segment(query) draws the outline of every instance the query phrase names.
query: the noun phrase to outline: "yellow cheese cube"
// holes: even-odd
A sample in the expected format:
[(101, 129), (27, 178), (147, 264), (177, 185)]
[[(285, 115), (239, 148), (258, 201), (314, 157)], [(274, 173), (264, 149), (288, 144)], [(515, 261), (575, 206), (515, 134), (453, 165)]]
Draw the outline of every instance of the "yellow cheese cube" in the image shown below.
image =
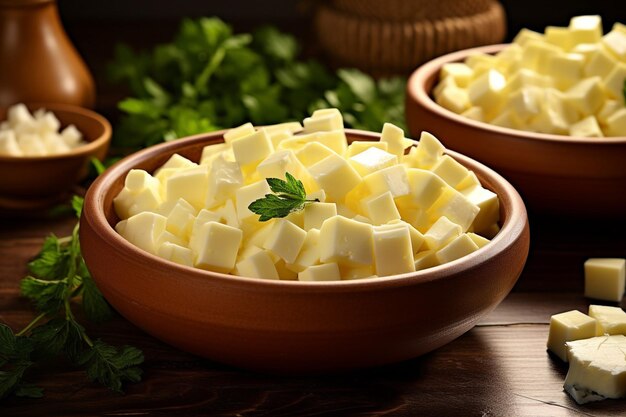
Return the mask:
[(242, 125), (232, 129), (228, 130), (223, 136), (226, 143), (232, 143), (234, 140), (248, 136), (249, 136), (255, 133), (255, 130), (252, 124), (248, 122)]
[(455, 238), (461, 235), (463, 231), (459, 225), (451, 221), (446, 216), (442, 216), (428, 229), (424, 235), (426, 249), (436, 250), (444, 246)]
[(481, 248), (490, 242), (490, 241), (482, 236), (472, 232), (469, 232), (465, 234), (479, 247), (477, 248)]
[(274, 149), (279, 149), (283, 141), (293, 138), (293, 135), (289, 130), (270, 131), (266, 128), (267, 132)]
[(602, 26), (601, 17), (597, 15), (588, 15), (584, 16), (578, 16), (571, 18), (569, 27), (575, 44), (584, 43), (589, 43), (600, 42), (602, 35)]
[(372, 236), (373, 230), (371, 225), (363, 223), (337, 215), (323, 222), (320, 232), (319, 244), (320, 248), (320, 261), (325, 263), (334, 262), (349, 266), (359, 266), (372, 264)]
[(245, 240), (244, 242), (246, 246), (255, 246), (262, 247), (271, 232), (274, 223), (277, 219), (272, 219), (268, 221), (261, 223), (259, 228), (243, 236)]
[(491, 226), (499, 221), (500, 215), (500, 210), (499, 199), (495, 193), (480, 186), (476, 186), (463, 192), (463, 193), (471, 203), (477, 206), (480, 210), (476, 216), (471, 226), (472, 231), (482, 234), (487, 231)]
[[(388, 227), (392, 227), (397, 225), (401, 225), (403, 227), (408, 227), (410, 235), (411, 243), (412, 250), (414, 254), (418, 253), (421, 249), (425, 240), (423, 234), (419, 231), (411, 224), (401, 219), (393, 220), (387, 224), (383, 226)], [(383, 227), (382, 225), (378, 227)]]
[(320, 263), (320, 249), (319, 247), (320, 229), (310, 229), (307, 233), (301, 250), (290, 269), (295, 270), (295, 272), (300, 272), (309, 267)]
[(621, 108), (608, 117), (606, 121), (607, 129), (607, 136), (614, 136), (612, 137), (621, 136), (626, 136), (626, 108)]
[(190, 248), (194, 255), (194, 266), (204, 269), (218, 272), (227, 273), (234, 269), (238, 251), (242, 241), (243, 234), (240, 229), (219, 223), (210, 221), (204, 224), (200, 227), (196, 238), (190, 244)]
[(458, 114), (462, 113), (471, 107), (468, 91), (464, 89), (453, 87), (447, 87), (441, 91), (441, 94), (436, 98), (436, 102), (443, 107), (453, 112)]
[(473, 106), (463, 112), (461, 115), (470, 119), (482, 122), (485, 121), (484, 113), (481, 107)]
[(378, 225), (384, 224), (394, 220), (400, 219), (400, 214), (396, 206), (391, 192), (386, 192), (382, 194), (370, 197), (362, 201), (363, 210), (367, 217), (372, 220), (373, 224)]
[(617, 258), (591, 258), (584, 263), (585, 281), (585, 296), (590, 298), (620, 302), (623, 297), (625, 289), (626, 260)]
[(624, 80), (626, 80), (626, 63), (620, 62), (614, 67), (604, 79), (604, 85), (608, 96), (615, 99), (619, 100), (620, 104), (625, 104), (624, 89)]
[(463, 232), (467, 231), (479, 212), (480, 208), (459, 192), (454, 189), (450, 188), (445, 188), (441, 196), (435, 201), (431, 207), (427, 209), (427, 213), (432, 222), (443, 216), (447, 217), (451, 221), (459, 225)]
[(118, 232), (128, 241), (138, 247), (150, 253), (157, 254), (159, 238), (164, 231), (165, 233), (166, 218), (158, 214), (150, 212), (141, 212), (128, 218), (124, 225)]
[(572, 53), (561, 53), (550, 56), (547, 61), (545, 73), (554, 79), (556, 87), (562, 90), (565, 90), (571, 87), (583, 77), (583, 69), (585, 65), (585, 58), (582, 54)]
[(406, 196), (398, 198), (397, 202), (400, 207), (412, 207), (426, 209), (430, 207), (441, 195), (446, 187), (445, 181), (438, 175), (431, 171), (414, 168), (407, 169), (407, 176), (409, 184), (409, 192)]
[(298, 281), (334, 281), (341, 280), (340, 270), (336, 263), (326, 263), (326, 264), (310, 266), (298, 274)]
[(520, 45), (516, 44), (511, 44), (496, 54), (496, 59), (494, 63), (496, 69), (504, 75), (508, 76), (516, 72), (521, 69), (522, 65), (521, 66), (523, 49)]
[(198, 213), (193, 222), (189, 238), (189, 247), (196, 246), (199, 244), (198, 240), (200, 236), (200, 230), (205, 223), (212, 222), (220, 222), (220, 216), (213, 212), (205, 209), (201, 209)]
[(590, 55), (584, 68), (584, 72), (587, 77), (597, 76), (602, 77), (606, 77), (618, 62), (616, 58), (614, 58), (604, 47), (600, 47), (594, 54)]
[(416, 168), (429, 169), (434, 166), (437, 161), (443, 154), (445, 148), (438, 139), (428, 132), (423, 131), (420, 136), (420, 139), (415, 151), (414, 162)]
[(576, 53), (584, 56), (587, 63), (590, 57), (596, 54), (598, 50), (602, 48), (602, 45), (598, 43), (582, 43), (574, 46), (571, 50), (572, 53)]
[(303, 129), (303, 127), (301, 123), (297, 121), (290, 122), (285, 122), (277, 124), (265, 126), (264, 128), (270, 135), (276, 132), (282, 132), (286, 131), (293, 134)]
[(264, 198), (266, 194), (271, 194), (272, 192), (266, 180), (262, 180), (240, 188), (235, 192), (236, 210), (238, 218), (240, 223), (248, 221), (258, 222), (259, 215), (249, 210), (248, 206), (253, 202), (259, 199)]
[(297, 272), (295, 272), (287, 268), (285, 261), (279, 258), (279, 260), (275, 263), (275, 267), (279, 276), (280, 281), (281, 280), (287, 280), (294, 281), (298, 279), (298, 275)]
[(443, 90), (450, 87), (455, 88), (459, 88), (454, 79), (450, 77), (440, 79), (439, 83), (433, 88), (433, 95), (435, 99), (435, 100), (439, 100), (440, 97)]
[(260, 129), (260, 130), (252, 134), (238, 138), (232, 141), (232, 147), (235, 157), (236, 162), (243, 168), (250, 167), (254, 168), (263, 160), (274, 151), (273, 146), (268, 134), (264, 129)]
[(334, 151), (326, 146), (316, 142), (306, 144), (299, 149), (295, 151), (296, 156), (305, 167), (309, 167), (319, 162), (327, 157), (333, 155), (337, 155)]
[(372, 220), (365, 216), (359, 214), (353, 217), (351, 217), (351, 219), (364, 223), (373, 225), (373, 224)]
[(584, 115), (594, 114), (601, 106), (604, 100), (604, 95), (601, 77), (591, 77), (582, 80), (568, 90), (565, 95), (565, 100), (573, 105), (578, 111)]
[(306, 143), (318, 143), (327, 147), (339, 155), (344, 155), (347, 149), (347, 140), (343, 130), (334, 130), (332, 131), (327, 131), (317, 132), (301, 135), (297, 135), (283, 141), (279, 144), (281, 149), (290, 149), (297, 150), (302, 148)]
[(417, 253), (414, 257), (415, 261), (414, 263), (415, 269), (417, 271), (425, 269), (436, 266), (440, 264), (434, 250), (428, 250)]
[(383, 151), (388, 151), (388, 145), (386, 142), (374, 141), (352, 141), (348, 147), (346, 155), (349, 158), (353, 156), (357, 155), (371, 148), (375, 148), (379, 149)]
[(552, 87), (554, 83), (550, 77), (546, 75), (539, 74), (526, 68), (522, 68), (508, 79), (503, 94), (508, 95), (513, 93), (524, 87), (534, 86), (544, 88)]
[(308, 231), (311, 229), (319, 229), (324, 221), (329, 218), (337, 215), (337, 207), (335, 203), (314, 202), (316, 203), (307, 204), (303, 210), (304, 214), (303, 224), (304, 230)]
[(153, 188), (157, 194), (160, 194), (160, 183), (148, 173), (146, 171), (139, 169), (131, 169), (126, 176), (125, 181), (125, 187), (133, 193), (137, 193), (147, 188)]
[[(158, 172), (164, 169), (179, 169), (192, 168), (197, 166), (198, 164), (178, 154), (174, 154), (162, 165), (154, 172), (155, 177), (158, 173)], [(224, 144), (220, 144), (218, 145), (210, 145), (203, 148), (203, 157), (205, 152), (204, 148), (205, 149), (215, 147), (219, 148), (219, 146)]]
[[(514, 128), (520, 125), (525, 121), (541, 112), (541, 105), (544, 98), (544, 92), (541, 87), (531, 86), (525, 86), (509, 94), (501, 116), (507, 112), (505, 111), (512, 111), (509, 113), (510, 123), (500, 123), (501, 126), (507, 125)], [(495, 123), (495, 119), (491, 123)]]
[(272, 259), (269, 254), (265, 251), (260, 250), (241, 260), (236, 263), (235, 267), (237, 275), (247, 277), (275, 280), (279, 280), (279, 275)]
[(513, 43), (518, 44), (523, 47), (530, 41), (544, 41), (545, 39), (544, 35), (540, 33), (524, 28), (523, 27), (518, 33), (513, 40)]
[(316, 110), (311, 117), (305, 118), (303, 122), (304, 128), (304, 133), (309, 133), (321, 131), (330, 131), (343, 129), (343, 119), (339, 109), (323, 109), (321, 110)]
[(467, 176), (455, 187), (455, 189), (465, 194), (468, 190), (481, 185), (480, 181), (476, 175), (473, 171), (469, 171)]
[(497, 126), (514, 129), (520, 128), (523, 124), (522, 120), (516, 115), (514, 111), (510, 109), (506, 109), (501, 113), (495, 116), (489, 123), (495, 126)]
[(572, 124), (569, 132), (570, 136), (577, 137), (602, 137), (604, 136), (600, 127), (596, 119), (592, 114), (576, 123)]
[(410, 190), (409, 182), (406, 168), (402, 165), (395, 165), (377, 171), (364, 177), (362, 182), (365, 184), (371, 195), (379, 195), (389, 191), (394, 198), (405, 196), (409, 194)]
[(457, 86), (462, 87), (467, 87), (472, 78), (473, 74), (473, 70), (467, 64), (461, 63), (448, 63), (444, 64), (441, 70), (441, 78), (451, 77), (455, 82)]
[(441, 263), (446, 263), (460, 258), (479, 249), (476, 244), (470, 237), (465, 234), (462, 234), (455, 238), (443, 247), (436, 251), (437, 260)]
[(257, 167), (257, 172), (264, 178), (285, 178), (285, 173), (287, 172), (304, 182), (303, 177), (308, 174), (305, 168), (297, 158), (293, 150), (287, 149), (289, 150), (280, 150), (273, 153), (263, 160)]
[(502, 91), (506, 84), (505, 77), (499, 72), (495, 70), (489, 70), (471, 83), (468, 88), (469, 99), (472, 105), (477, 105), (482, 107), (486, 114), (490, 114), (497, 110), (500, 106), (503, 98)]
[(197, 213), (195, 208), (188, 203), (183, 199), (179, 199), (167, 216), (166, 226), (166, 230), (173, 234), (182, 238), (185, 240), (189, 239), (196, 216)]
[(602, 38), (602, 42), (605, 47), (609, 51), (614, 55), (623, 61), (626, 61), (626, 33), (618, 30), (613, 30), (608, 33)]
[(596, 334), (597, 336), (605, 334), (626, 334), (626, 313), (621, 308), (617, 307), (598, 305), (589, 305), (589, 316), (590, 316), (596, 319)]
[(574, 40), (571, 33), (570, 28), (552, 26), (548, 26), (545, 30), (545, 41), (549, 43), (557, 46), (561, 48), (566, 51), (569, 51), (574, 45)]
[(158, 238), (155, 245), (158, 249), (166, 243), (170, 243), (185, 247), (187, 247), (187, 241), (182, 238), (177, 236), (166, 230), (166, 231), (162, 232)]
[(387, 143), (388, 147), (388, 152), (395, 155), (400, 156), (404, 154), (404, 150), (410, 146), (414, 143), (404, 137), (404, 131), (400, 128), (390, 123), (384, 123), (381, 135), (380, 142)]
[(576, 119), (578, 112), (571, 100), (566, 100), (564, 94), (557, 90), (552, 88), (548, 88), (545, 93), (544, 100), (539, 114), (529, 119), (529, 126), (531, 130), (545, 133), (566, 134), (569, 132), (569, 125)]
[(194, 168), (184, 169), (172, 174), (166, 181), (165, 186), (165, 192), (166, 200), (178, 200), (180, 197), (184, 199), (198, 210), (204, 207), (207, 197), (207, 189), (209, 185), (209, 173), (206, 166), (199, 166)]
[(373, 244), (374, 260), (376, 268), (376, 274), (379, 276), (385, 276), (405, 273), (415, 271), (415, 267), (409, 229), (407, 224), (398, 223), (391, 227), (387, 226), (373, 228)]
[(289, 221), (284, 219), (277, 219), (274, 223), (263, 245), (264, 248), (270, 250), (282, 258), (288, 263), (294, 263), (303, 245), (307, 235), (307, 232)]
[(334, 153), (314, 164), (308, 168), (310, 173), (320, 188), (324, 189), (328, 200), (332, 202), (342, 201), (346, 193), (355, 187), (361, 182), (361, 178), (357, 171), (343, 158)]
[(365, 176), (381, 169), (398, 164), (398, 156), (377, 148), (375, 147), (371, 147), (356, 155), (352, 156), (349, 160), (350, 165), (362, 176)]
[(623, 108), (623, 106), (618, 100), (607, 99), (597, 113), (596, 118), (599, 123), (605, 126), (609, 117), (619, 109)]
[[(241, 225), (239, 221), (238, 214), (236, 209), (235, 204), (232, 199), (228, 199), (223, 205), (213, 209), (214, 213), (219, 216), (219, 222), (225, 224), (232, 227), (239, 228)], [(248, 232), (257, 228), (255, 227), (246, 227), (246, 231)], [(248, 222), (251, 223), (256, 223), (258, 228), (260, 226), (259, 222)], [(246, 225), (249, 226), (249, 224)]]
[(157, 255), (162, 258), (177, 263), (181, 265), (189, 266), (193, 266), (193, 255), (191, 250), (186, 247), (181, 246), (170, 242), (165, 242), (157, 249)]
[(548, 61), (554, 56), (563, 52), (560, 47), (541, 41), (531, 40), (525, 44), (523, 50), (521, 64), (525, 68), (530, 69), (542, 74), (546, 73), (548, 66)]
[(469, 171), (465, 167), (448, 155), (443, 155), (432, 168), (432, 172), (439, 176), (441, 178), (448, 184), (453, 187), (455, 187), (468, 175)]
[(590, 338), (595, 336), (596, 328), (596, 320), (576, 310), (566, 311), (552, 316), (550, 322), (549, 334), (547, 344), (548, 349), (566, 363), (568, 360), (565, 342)]
[(227, 160), (222, 156), (215, 158), (209, 169), (209, 177), (207, 181), (206, 199), (204, 205), (208, 208), (212, 208), (222, 204), (233, 195), (235, 191), (243, 185), (244, 181), (239, 165), (235, 162)]
[(374, 278), (378, 276), (374, 274), (374, 269), (370, 266), (364, 266), (362, 267), (349, 268), (345, 267), (340, 267), (341, 276), (342, 280), (353, 280), (369, 278)]

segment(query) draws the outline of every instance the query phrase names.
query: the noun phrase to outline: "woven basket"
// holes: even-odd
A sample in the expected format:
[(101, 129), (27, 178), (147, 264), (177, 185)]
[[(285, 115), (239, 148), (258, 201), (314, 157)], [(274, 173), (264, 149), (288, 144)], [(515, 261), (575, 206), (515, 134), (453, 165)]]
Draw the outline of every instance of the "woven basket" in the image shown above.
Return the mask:
[[(433, 58), (455, 50), (465, 49), (470, 47), (501, 42), (504, 38), (506, 31), (505, 15), (502, 7), (498, 2), (485, 0), (467, 1), (447, 0), (438, 2), (422, 0), (399, 0), (377, 1), (336, 0), (336, 3), (325, 3), (319, 7), (315, 19), (315, 28), (320, 45), (327, 53), (335, 65), (356, 67), (377, 76), (383, 76), (408, 73), (421, 64)], [(446, 5), (464, 3), (464, 8), (455, 8), (454, 12), (459, 13), (460, 10), (473, 10), (484, 6), (484, 10), (467, 16), (440, 17), (433, 19), (424, 17), (426, 12), (441, 16), (446, 10), (436, 8), (433, 4)], [(389, 5), (402, 3), (409, 14), (404, 14), (402, 21), (397, 9), (384, 13), (383, 9), (394, 9)], [(359, 13), (343, 10), (351, 3), (360, 6)], [(418, 9), (415, 5), (422, 5), (431, 4), (428, 9)], [(377, 14), (376, 18), (369, 15), (363, 16), (368, 13)], [(412, 20), (405, 20), (410, 13)], [(385, 15), (388, 19), (380, 18)]]
[(483, 13), (489, 9), (493, 3), (493, 0), (332, 0), (332, 6), (337, 10), (342, 11), (348, 14), (353, 14), (362, 17), (394, 21), (408, 21), (435, 20), (450, 17), (463, 17)]

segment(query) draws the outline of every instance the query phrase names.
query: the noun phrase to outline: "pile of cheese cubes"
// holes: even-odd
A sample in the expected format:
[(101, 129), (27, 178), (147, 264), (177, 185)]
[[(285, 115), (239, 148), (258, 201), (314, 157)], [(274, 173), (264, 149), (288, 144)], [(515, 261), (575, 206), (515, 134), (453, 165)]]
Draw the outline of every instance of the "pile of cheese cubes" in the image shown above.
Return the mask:
[(469, 56), (464, 63), (451, 63), (444, 65), (440, 73), (440, 81), (433, 93), (438, 104), (454, 112), (472, 119), (503, 127), (545, 133), (583, 137), (626, 136), (626, 111), (624, 93), (624, 83), (626, 79), (626, 25), (616, 23), (610, 32), (603, 36), (600, 16), (579, 16), (571, 19), (569, 27), (547, 27), (544, 34), (522, 29), (512, 43), (495, 55), (477, 54)]
[(0, 123), (0, 156), (45, 156), (65, 153), (85, 143), (82, 139), (82, 133), (73, 125), (69, 125), (59, 132), (61, 124), (54, 114), (43, 109), (36, 110), (32, 115), (24, 104), (17, 104), (8, 109), (6, 121)]
[[(249, 123), (225, 132), (224, 143), (205, 146), (200, 161), (194, 162), (176, 153), (152, 175), (144, 170), (132, 170), (127, 174), (124, 187), (113, 202), (120, 220), (115, 229), (130, 242), (151, 253), (180, 264), (241, 276), (271, 279), (311, 281), (352, 279), (408, 273), (454, 260), (481, 248), (499, 229), (499, 203), (497, 195), (482, 187), (475, 174), (444, 153), (443, 145), (429, 133), (423, 133), (419, 142), (404, 138), (403, 130), (385, 123), (380, 141), (354, 141), (349, 145), (344, 131), (342, 115), (337, 109), (323, 109), (315, 112), (301, 124), (293, 122), (256, 129)], [(309, 198), (320, 200), (286, 216), (263, 222), (247, 207), (254, 201), (272, 193), (265, 178), (285, 178), (286, 171), (303, 182)]]

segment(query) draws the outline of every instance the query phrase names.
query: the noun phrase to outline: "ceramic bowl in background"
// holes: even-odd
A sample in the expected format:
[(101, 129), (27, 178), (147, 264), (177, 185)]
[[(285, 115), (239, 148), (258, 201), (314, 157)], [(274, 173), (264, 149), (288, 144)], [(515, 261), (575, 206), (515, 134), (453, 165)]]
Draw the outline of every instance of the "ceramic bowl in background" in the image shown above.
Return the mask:
[[(90, 272), (107, 300), (127, 319), (154, 336), (181, 349), (224, 363), (255, 370), (278, 372), (325, 372), (381, 365), (416, 357), (448, 343), (473, 327), (479, 319), (496, 307), (510, 291), (522, 271), (528, 253), (529, 231), (525, 207), (519, 195), (509, 183), (489, 168), (455, 152), (448, 153), (477, 174), (484, 186), (497, 193), (501, 203), (501, 231), (490, 243), (470, 255), (446, 264), (417, 272), (393, 276), (350, 281), (318, 282), (276, 281), (227, 275), (179, 265), (149, 254), (128, 242), (113, 229), (117, 219), (113, 206), (113, 199), (123, 187), (126, 174), (132, 169), (143, 169), (152, 172), (176, 152), (197, 162), (205, 145), (222, 142), (222, 131), (161, 144), (133, 154), (111, 167), (94, 182), (87, 193), (80, 225), (81, 247)], [(349, 140), (379, 140), (378, 134), (346, 130)]]
[(408, 80), (406, 102), (406, 117), (411, 134), (416, 138), (423, 129), (439, 137), (446, 147), (467, 155), (491, 167), (511, 182), (520, 193), (531, 211), (560, 215), (582, 216), (586, 215), (623, 216), (626, 210), (626, 137), (589, 138), (537, 133), (500, 127), (469, 119), (443, 108), (433, 100), (431, 92), (438, 81), (441, 67), (446, 63), (459, 62), (475, 53), (496, 53), (507, 45), (493, 45), (486, 47), (469, 49), (449, 54), (428, 62), (416, 70)]
[[(104, 159), (111, 140), (111, 125), (104, 117), (90, 110), (80, 107), (64, 104), (42, 103), (40, 104), (27, 104), (28, 109), (32, 112), (40, 108), (53, 112), (60, 122), (62, 128), (72, 124), (83, 134), (83, 140), (89, 142), (66, 153), (45, 156), (29, 157), (0, 156), (0, 208), (9, 209), (24, 209), (44, 207), (56, 202), (87, 174), (91, 158)], [(0, 120), (6, 120), (6, 108), (0, 108)]]

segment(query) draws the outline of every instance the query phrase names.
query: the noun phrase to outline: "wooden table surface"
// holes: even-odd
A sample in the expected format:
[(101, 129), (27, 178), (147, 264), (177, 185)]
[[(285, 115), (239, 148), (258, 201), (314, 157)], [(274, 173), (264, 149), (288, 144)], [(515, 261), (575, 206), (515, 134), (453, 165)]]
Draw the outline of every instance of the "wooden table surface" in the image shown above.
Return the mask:
[[(531, 252), (526, 267), (515, 288), (500, 306), (470, 331), (451, 343), (425, 356), (386, 367), (323, 377), (288, 377), (257, 374), (223, 365), (182, 352), (147, 335), (121, 317), (88, 330), (95, 336), (114, 344), (130, 344), (142, 348), (146, 358), (142, 383), (128, 385), (124, 395), (117, 394), (88, 381), (83, 373), (64, 363), (50, 363), (29, 378), (46, 390), (43, 399), (9, 398), (0, 404), (0, 416), (175, 415), (288, 416), (392, 415), (407, 416), (626, 416), (626, 400), (611, 400), (580, 406), (575, 404), (561, 388), (568, 367), (546, 353), (549, 315), (571, 309), (585, 311), (590, 301), (582, 296), (583, 283), (582, 266), (586, 257), (626, 256), (626, 223), (603, 219), (571, 220), (531, 217)], [(25, 263), (38, 252), (44, 236), (52, 232), (60, 236), (70, 232), (75, 220), (69, 217), (58, 219), (5, 219), (0, 222), (0, 320), (16, 329), (22, 328), (34, 315), (29, 302), (19, 296), (18, 284), (26, 272)]]

